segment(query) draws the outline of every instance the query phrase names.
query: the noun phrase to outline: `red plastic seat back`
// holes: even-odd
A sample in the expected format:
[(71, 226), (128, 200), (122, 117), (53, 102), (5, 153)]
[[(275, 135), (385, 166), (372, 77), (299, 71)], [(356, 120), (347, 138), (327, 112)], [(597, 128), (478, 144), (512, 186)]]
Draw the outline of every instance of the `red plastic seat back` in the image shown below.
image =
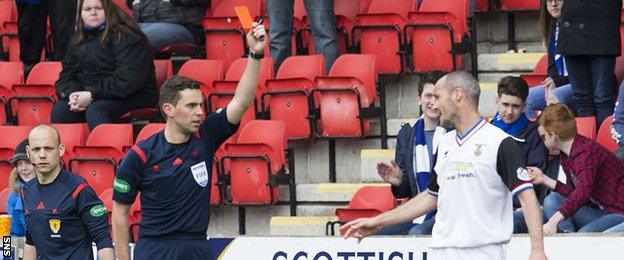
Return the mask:
[(195, 80), (199, 82), (201, 90), (206, 98), (212, 91), (213, 85), (213, 81), (218, 80), (223, 80), (225, 72), (225, 65), (222, 60), (189, 60), (184, 63), (178, 72), (178, 75), (188, 77)]
[(28, 138), (28, 135), (32, 127), (28, 126), (0, 126), (0, 132), (3, 138), (0, 138), (0, 148), (9, 148), (12, 152), (24, 139)]
[(7, 205), (8, 203), (8, 198), (11, 193), (12, 192), (10, 188), (6, 187), (4, 187), (0, 193), (0, 213), (8, 213)]
[[(255, 156), (252, 158), (233, 158), (229, 159), (228, 168), (230, 173), (231, 187), (230, 191), (233, 204), (243, 205), (258, 204), (273, 204), (277, 202), (279, 197), (279, 187), (269, 185), (269, 176), (277, 174), (279, 170), (285, 167), (285, 160), (284, 149), (286, 146), (286, 140), (284, 136), (284, 125), (282, 121), (259, 120), (255, 120), (246, 124), (239, 134), (238, 143), (225, 145), (226, 154), (230, 156)], [(271, 166), (271, 170), (267, 169), (267, 160), (269, 160)]]
[(61, 62), (47, 61), (45, 62), (40, 62), (35, 65), (32, 69), (26, 81), (26, 84), (35, 84), (50, 85), (54, 86), (56, 82), (59, 78), (59, 75), (62, 69), (62, 65)]
[(120, 152), (124, 152), (124, 148), (132, 146), (133, 142), (133, 131), (132, 124), (100, 124), (93, 129), (86, 141), (86, 146), (112, 147)]
[(540, 0), (500, 0), (500, 4), (499, 9), (503, 11), (525, 11), (540, 10), (541, 6), (540, 5)]
[[(154, 60), (155, 75), (156, 79), (156, 86), (159, 91), (160, 88), (163, 84), (169, 77), (173, 76), (173, 65), (171, 60), (169, 59), (165, 59), (167, 60)], [(157, 93), (158, 94), (159, 92), (158, 90)]]
[(376, 84), (378, 81), (378, 69), (375, 61), (376, 57), (372, 55), (352, 54), (345, 54), (337, 58), (332, 67), (328, 75), (328, 76), (351, 77), (355, 78), (362, 82), (370, 102), (374, 102), (378, 97), (376, 89)]
[(8, 183), (9, 181), (10, 175), (13, 169), (13, 166), (11, 162), (14, 151), (14, 149), (6, 148), (0, 148), (0, 188), (4, 188), (8, 187)]
[(136, 138), (135, 144), (138, 144), (139, 142), (144, 140), (159, 132), (164, 130), (165, 126), (165, 123), (149, 123), (143, 127), (139, 133)]
[(577, 133), (593, 140), (597, 139), (596, 138), (596, 118), (592, 116), (588, 117), (577, 117), (575, 118), (577, 130)]
[(63, 155), (63, 159), (67, 164), (73, 156), (74, 147), (79, 146), (83, 146), (86, 142), (89, 132), (88, 126), (84, 123), (69, 123), (67, 124), (53, 124), (59, 133), (61, 138), (61, 143), (63, 143), (65, 147), (65, 154)]
[(613, 152), (619, 148), (618, 144), (615, 141), (612, 137), (611, 132), (611, 126), (613, 121), (613, 117), (609, 116), (604, 120), (599, 129), (596, 140), (597, 142), (606, 148), (610, 151)]
[(395, 208), (397, 206), (397, 202), (392, 193), (390, 186), (364, 186), (359, 189), (356, 192), (353, 196), (347, 208), (338, 208), (335, 213), (339, 220), (345, 222), (357, 219), (363, 217), (372, 217)]
[[(13, 84), (24, 84), (24, 73), (23, 75), (24, 69), (22, 62), (0, 62), (0, 75), (3, 75), (0, 78), (0, 87), (4, 88), (11, 91)], [(0, 1), (1, 4), (5, 2)]]
[(445, 13), (453, 17), (448, 17), (446, 22), (452, 26), (454, 33), (461, 35), (469, 32), (468, 24), (467, 23), (467, 19), (470, 15), (470, 0), (423, 0), (419, 10), (419, 12), (424, 13)]

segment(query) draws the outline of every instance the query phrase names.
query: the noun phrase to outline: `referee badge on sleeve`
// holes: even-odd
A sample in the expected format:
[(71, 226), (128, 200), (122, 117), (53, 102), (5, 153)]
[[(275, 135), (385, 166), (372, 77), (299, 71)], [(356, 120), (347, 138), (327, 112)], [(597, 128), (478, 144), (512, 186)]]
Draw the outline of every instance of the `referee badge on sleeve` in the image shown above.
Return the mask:
[(529, 181), (533, 178), (532, 177), (525, 168), (521, 167), (519, 167), (516, 171), (518, 179), (524, 181)]

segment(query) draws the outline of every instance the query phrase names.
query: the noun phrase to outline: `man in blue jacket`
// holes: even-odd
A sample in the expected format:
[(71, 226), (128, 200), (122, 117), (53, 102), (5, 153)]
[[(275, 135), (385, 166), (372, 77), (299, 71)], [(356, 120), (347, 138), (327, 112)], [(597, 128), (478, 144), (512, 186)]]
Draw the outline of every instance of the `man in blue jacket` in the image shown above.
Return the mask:
[[(439, 124), (440, 112), (434, 108), (434, 99), (433, 92), (435, 88), (435, 84), (445, 73), (440, 71), (426, 72), (421, 76), (418, 86), (418, 95), (416, 100), (423, 115), (413, 122), (403, 124), (397, 136), (397, 142), (394, 161), (389, 164), (381, 162), (377, 165), (378, 174), (382, 177), (384, 181), (392, 185), (392, 192), (396, 198), (412, 198), (426, 189), (430, 175), (430, 171), (434, 164), (433, 157), (438, 139), (446, 132)], [(435, 220), (432, 213), (420, 219), (395, 225), (381, 230), (378, 235), (430, 235)]]

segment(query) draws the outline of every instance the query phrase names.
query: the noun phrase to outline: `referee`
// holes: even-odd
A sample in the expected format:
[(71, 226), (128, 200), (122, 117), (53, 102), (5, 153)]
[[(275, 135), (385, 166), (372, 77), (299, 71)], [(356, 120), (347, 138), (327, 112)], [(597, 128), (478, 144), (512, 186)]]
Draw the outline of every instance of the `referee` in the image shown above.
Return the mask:
[(513, 217), (512, 196), (518, 196), (523, 209), (531, 240), (530, 260), (546, 259), (543, 245), (542, 218), (538, 202), (518, 144), (508, 135), (498, 128), (486, 122), (478, 113), (478, 101), (480, 93), (478, 82), (467, 72), (457, 71), (445, 76), (437, 82), (434, 94), (437, 106), (441, 113), (441, 124), (452, 125), (456, 129), (445, 134), (439, 144), (437, 154), (437, 160), (426, 192), (422, 192), (402, 206), (373, 218), (357, 219), (342, 226), (341, 230), (346, 232), (345, 237), (352, 236), (361, 239), (376, 232), (382, 227), (410, 220), (437, 209), (436, 222), (433, 228), (432, 239), (428, 256), (432, 260), (449, 259), (498, 260), (506, 258), (504, 246), (511, 238), (513, 227)]

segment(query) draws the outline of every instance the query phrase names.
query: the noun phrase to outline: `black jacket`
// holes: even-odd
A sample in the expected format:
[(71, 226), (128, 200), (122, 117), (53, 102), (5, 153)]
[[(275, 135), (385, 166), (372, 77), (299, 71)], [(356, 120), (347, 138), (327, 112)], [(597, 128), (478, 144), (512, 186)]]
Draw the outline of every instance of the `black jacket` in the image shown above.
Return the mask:
[(395, 161), (403, 173), (402, 184), (399, 186), (391, 186), (393, 195), (397, 198), (411, 198), (417, 195), (419, 191), (417, 180), (414, 177), (415, 175), (413, 167), (413, 154), (415, 138), (416, 124), (403, 123), (397, 135), (397, 142), (395, 152)]
[(621, 53), (620, 44), (620, 31), (619, 33), (622, 0), (566, 0), (562, 8), (562, 14), (560, 18), (561, 28), (559, 37), (558, 52), (563, 55), (600, 55), (619, 56)]
[(100, 40), (100, 35), (104, 30), (87, 33), (87, 38), (82, 42), (76, 45), (72, 39), (65, 57), (62, 62), (63, 68), (56, 86), (57, 94), (60, 99), (67, 99), (72, 92), (85, 90), (90, 91), (94, 100), (103, 99), (124, 99), (141, 107), (155, 107), (157, 102), (155, 76), (152, 50), (148, 43), (123, 32), (118, 43), (116, 35), (109, 37), (109, 41), (104, 43)]
[(546, 171), (548, 151), (539, 135), (538, 130), (537, 132), (538, 125), (532, 122), (527, 125), (524, 131), (514, 136), (518, 142), (526, 159), (526, 165), (535, 167), (539, 168), (543, 171)]

